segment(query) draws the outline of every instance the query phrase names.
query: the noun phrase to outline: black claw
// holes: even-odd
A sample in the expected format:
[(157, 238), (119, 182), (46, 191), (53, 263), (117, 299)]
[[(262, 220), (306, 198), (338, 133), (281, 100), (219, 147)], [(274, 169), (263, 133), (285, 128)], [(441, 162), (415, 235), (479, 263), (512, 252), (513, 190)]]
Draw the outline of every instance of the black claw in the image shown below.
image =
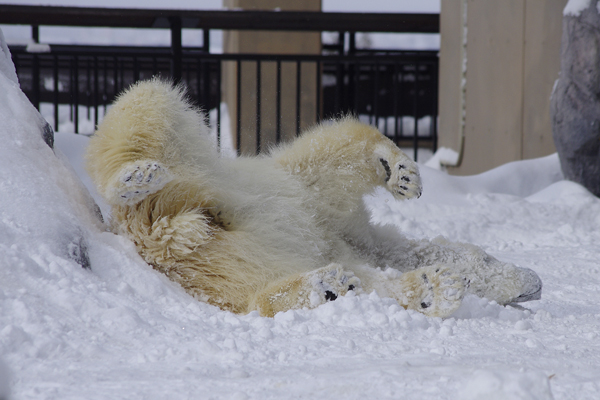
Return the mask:
[(406, 168), (405, 165), (399, 165), (398, 168), (401, 169), (405, 169)]
[(404, 175), (401, 179), (406, 182), (410, 182), (410, 178), (405, 176)]
[(351, 291), (355, 289), (355, 286), (353, 285), (349, 285), (348, 290)]
[(423, 302), (422, 301), (421, 306), (424, 310), (425, 309), (431, 306), (431, 303), (427, 303)]
[(325, 293), (325, 297), (327, 301), (333, 301), (337, 299), (337, 295), (330, 291), (326, 291)]
[(400, 186), (400, 188), (406, 191), (408, 190), (408, 188), (404, 186)]
[(426, 274), (422, 274), (422, 279), (423, 279), (425, 283), (426, 283), (430, 282), (428, 280), (428, 278)]

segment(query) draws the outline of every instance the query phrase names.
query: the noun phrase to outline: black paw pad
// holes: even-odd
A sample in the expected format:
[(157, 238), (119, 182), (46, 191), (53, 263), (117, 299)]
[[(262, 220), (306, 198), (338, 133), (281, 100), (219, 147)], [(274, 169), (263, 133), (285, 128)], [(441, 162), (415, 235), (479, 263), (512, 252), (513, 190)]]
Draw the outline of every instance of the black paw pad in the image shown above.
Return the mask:
[(330, 291), (326, 291), (325, 294), (325, 299), (328, 301), (332, 301), (336, 300), (338, 296), (334, 293)]
[(427, 302), (423, 302), (420, 304), (423, 309), (425, 309), (431, 306), (431, 303), (429, 302), (425, 303)]
[(385, 182), (387, 182), (390, 180), (391, 176), (391, 170), (387, 161), (386, 159), (380, 158), (379, 160), (384, 168), (387, 176), (386, 177)]
[(355, 289), (355, 286), (353, 285), (349, 285), (348, 290), (351, 291)]

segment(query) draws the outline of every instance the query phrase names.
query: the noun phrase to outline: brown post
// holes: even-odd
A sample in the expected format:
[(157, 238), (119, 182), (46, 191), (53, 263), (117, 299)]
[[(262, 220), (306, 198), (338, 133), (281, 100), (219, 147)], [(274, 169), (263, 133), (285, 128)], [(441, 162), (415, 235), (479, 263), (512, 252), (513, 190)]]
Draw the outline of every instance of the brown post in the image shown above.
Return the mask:
[[(237, 78), (238, 74), (236, 62), (225, 62), (223, 70), (223, 98), (228, 106), (233, 141), (242, 154), (255, 154), (258, 139), (262, 149), (266, 149), (278, 140), (287, 141), (296, 135), (296, 101), (297, 97), (296, 82), (297, 66), (295, 62), (282, 62), (279, 74), (277, 61), (261, 62), (260, 75), (257, 80), (257, 62), (241, 62), (241, 69), (241, 100), (237, 101)], [(224, 53), (292, 54), (321, 54), (321, 36), (319, 32), (267, 31), (226, 31), (224, 35)], [(316, 122), (317, 63), (305, 63), (301, 65), (300, 116), (300, 129), (306, 128)], [(294, 1), (274, 0), (223, 0), (224, 7), (252, 10), (311, 11), (321, 11), (321, 0), (298, 0)], [(238, 103), (240, 107), (240, 143), (237, 142)], [(257, 112), (257, 101), (260, 101), (260, 117)], [(282, 102), (277, 110), (276, 101), (279, 97)], [(260, 93), (257, 93), (257, 83), (260, 83)], [(278, 125), (281, 131), (278, 135)], [(257, 127), (260, 131), (257, 137)], [(278, 76), (282, 80), (278, 83)]]

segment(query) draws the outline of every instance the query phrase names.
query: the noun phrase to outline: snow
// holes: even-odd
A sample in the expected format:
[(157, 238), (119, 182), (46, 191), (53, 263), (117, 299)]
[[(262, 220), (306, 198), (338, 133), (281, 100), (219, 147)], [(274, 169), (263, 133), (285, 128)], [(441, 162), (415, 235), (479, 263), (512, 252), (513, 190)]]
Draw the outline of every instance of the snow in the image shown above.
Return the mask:
[(592, 1), (593, 0), (569, 0), (564, 9), (563, 10), (563, 16), (571, 16), (578, 17), (581, 13), (581, 12), (589, 7)]
[(16, 72), (15, 67), (11, 59), (9, 50), (3, 33), (0, 28), (0, 74), (2, 74), (14, 83), (18, 84), (18, 78)]
[[(392, 224), (414, 238), (442, 235), (453, 240), (475, 243), (499, 259), (534, 269), (545, 283), (542, 299), (513, 308), (469, 296), (453, 316), (444, 320), (401, 309), (395, 301), (372, 294), (341, 297), (314, 310), (289, 311), (268, 319), (253, 313), (240, 317), (195, 300), (164, 276), (156, 272), (138, 256), (132, 243), (107, 231), (98, 220), (82, 183), (89, 187), (90, 181), (82, 168), (81, 154), (88, 137), (67, 133), (57, 133), (54, 152), (43, 142), (40, 131), (43, 122), (7, 73), (12, 67), (0, 60), (0, 172), (0, 399), (296, 399), (333, 398), (356, 399), (597, 399), (600, 388), (599, 294), (600, 268), (600, 200), (575, 183), (563, 181), (557, 156), (511, 163), (477, 176), (455, 177), (421, 164), (425, 195), (417, 201), (397, 202), (383, 191), (366, 199), (373, 213), (373, 222)], [(83, 268), (73, 249), (86, 252), (92, 269)]]

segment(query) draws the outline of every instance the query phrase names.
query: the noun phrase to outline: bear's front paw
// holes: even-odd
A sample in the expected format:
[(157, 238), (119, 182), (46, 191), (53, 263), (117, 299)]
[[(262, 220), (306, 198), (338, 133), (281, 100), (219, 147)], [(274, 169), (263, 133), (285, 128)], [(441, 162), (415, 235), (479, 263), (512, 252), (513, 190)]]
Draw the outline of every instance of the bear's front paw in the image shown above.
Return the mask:
[(316, 307), (326, 302), (335, 300), (340, 296), (342, 296), (351, 291), (360, 289), (360, 280), (355, 276), (353, 272), (345, 270), (338, 264), (330, 264), (329, 266), (316, 270), (308, 274), (307, 281), (311, 288), (309, 295), (310, 308)]
[(452, 272), (449, 267), (438, 265), (424, 267), (403, 274), (400, 278), (403, 288), (404, 298), (402, 302), (405, 307), (418, 311), (426, 315), (434, 317), (446, 317), (452, 314), (460, 305), (464, 296), (467, 284), (464, 279)]
[(397, 148), (394, 152), (386, 148), (377, 148), (375, 155), (380, 165), (377, 165), (378, 175), (385, 181), (381, 183), (393, 194), (396, 199), (407, 199), (420, 197), (422, 192), (422, 185), (417, 164)]
[(118, 203), (130, 205), (138, 203), (148, 195), (156, 192), (163, 188), (172, 178), (168, 171), (156, 161), (142, 161), (131, 163), (121, 170), (116, 184), (114, 200)]

